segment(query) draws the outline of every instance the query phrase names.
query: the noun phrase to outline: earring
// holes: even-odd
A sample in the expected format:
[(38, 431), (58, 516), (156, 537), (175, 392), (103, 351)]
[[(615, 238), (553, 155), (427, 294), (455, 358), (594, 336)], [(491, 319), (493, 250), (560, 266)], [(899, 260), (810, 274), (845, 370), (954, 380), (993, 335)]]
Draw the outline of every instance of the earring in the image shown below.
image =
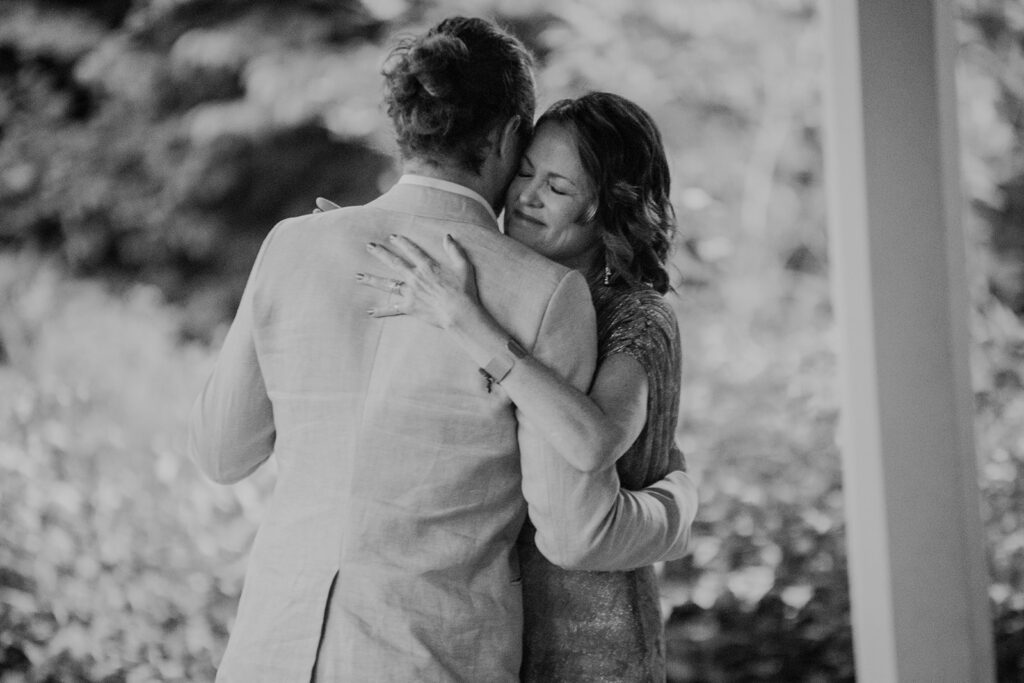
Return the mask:
[(606, 287), (610, 284), (611, 272), (610, 266), (606, 264), (604, 271), (604, 277), (603, 283)]

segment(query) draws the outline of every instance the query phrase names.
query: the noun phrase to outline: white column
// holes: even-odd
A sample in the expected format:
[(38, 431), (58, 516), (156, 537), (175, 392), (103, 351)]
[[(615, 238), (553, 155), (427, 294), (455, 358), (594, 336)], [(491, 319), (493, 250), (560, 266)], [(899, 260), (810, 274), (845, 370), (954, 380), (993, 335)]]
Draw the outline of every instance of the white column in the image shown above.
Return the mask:
[(954, 95), (953, 6), (945, 0), (822, 0), (825, 37), (826, 159), (831, 263), (841, 377), (841, 436), (854, 636), (858, 679), (867, 683), (920, 682), (984, 683), (993, 679), (992, 642), (972, 424), (973, 413), (968, 362), (967, 300)]

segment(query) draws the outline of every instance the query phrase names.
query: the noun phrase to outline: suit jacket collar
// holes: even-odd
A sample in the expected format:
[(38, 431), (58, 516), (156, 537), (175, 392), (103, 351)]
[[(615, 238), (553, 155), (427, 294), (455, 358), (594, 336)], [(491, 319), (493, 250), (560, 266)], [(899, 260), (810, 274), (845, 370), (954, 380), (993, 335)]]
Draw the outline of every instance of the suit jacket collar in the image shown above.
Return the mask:
[(474, 224), (491, 229), (498, 230), (498, 222), (491, 207), (476, 193), (464, 187), (443, 181), (439, 182), (433, 179), (422, 179), (429, 182), (421, 182), (422, 176), (404, 176), (402, 180), (379, 198), (370, 203), (370, 206), (403, 212), (426, 217), (460, 221)]
[(414, 174), (407, 173), (402, 175), (398, 181), (398, 184), (409, 184), (430, 187), (450, 192), (468, 197), (481, 204), (492, 218), (497, 222), (497, 217), (491, 205), (477, 192), (465, 186), (451, 181)]

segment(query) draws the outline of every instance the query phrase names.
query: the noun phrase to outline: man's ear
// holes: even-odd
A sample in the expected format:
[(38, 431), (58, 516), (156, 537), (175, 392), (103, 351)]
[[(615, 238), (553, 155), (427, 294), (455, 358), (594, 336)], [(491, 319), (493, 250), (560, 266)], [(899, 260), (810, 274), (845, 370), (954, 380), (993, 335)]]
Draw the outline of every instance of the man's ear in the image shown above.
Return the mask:
[(520, 148), (520, 127), (523, 119), (518, 115), (514, 115), (507, 121), (501, 129), (499, 136), (497, 148), (498, 154), (500, 158), (518, 158), (522, 150)]

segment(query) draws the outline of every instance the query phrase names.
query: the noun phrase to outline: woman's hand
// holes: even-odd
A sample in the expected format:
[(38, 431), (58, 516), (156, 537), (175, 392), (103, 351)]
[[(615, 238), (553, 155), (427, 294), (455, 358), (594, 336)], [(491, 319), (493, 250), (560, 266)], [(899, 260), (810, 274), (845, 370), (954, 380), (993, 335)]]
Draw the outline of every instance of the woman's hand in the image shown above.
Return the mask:
[(317, 197), (315, 200), (315, 207), (312, 213), (315, 214), (342, 208), (341, 206), (331, 201), (321, 197)]
[(358, 273), (355, 278), (362, 284), (395, 295), (398, 301), (390, 305), (372, 308), (367, 313), (373, 317), (409, 314), (444, 330), (455, 325), (462, 317), (480, 308), (474, 268), (461, 246), (448, 234), (444, 239), (444, 248), (449, 260), (448, 267), (442, 266), (416, 244), (404, 236), (392, 235), (388, 238), (394, 250), (373, 242), (367, 245), (368, 252), (394, 271), (397, 278), (385, 278), (370, 274)]

